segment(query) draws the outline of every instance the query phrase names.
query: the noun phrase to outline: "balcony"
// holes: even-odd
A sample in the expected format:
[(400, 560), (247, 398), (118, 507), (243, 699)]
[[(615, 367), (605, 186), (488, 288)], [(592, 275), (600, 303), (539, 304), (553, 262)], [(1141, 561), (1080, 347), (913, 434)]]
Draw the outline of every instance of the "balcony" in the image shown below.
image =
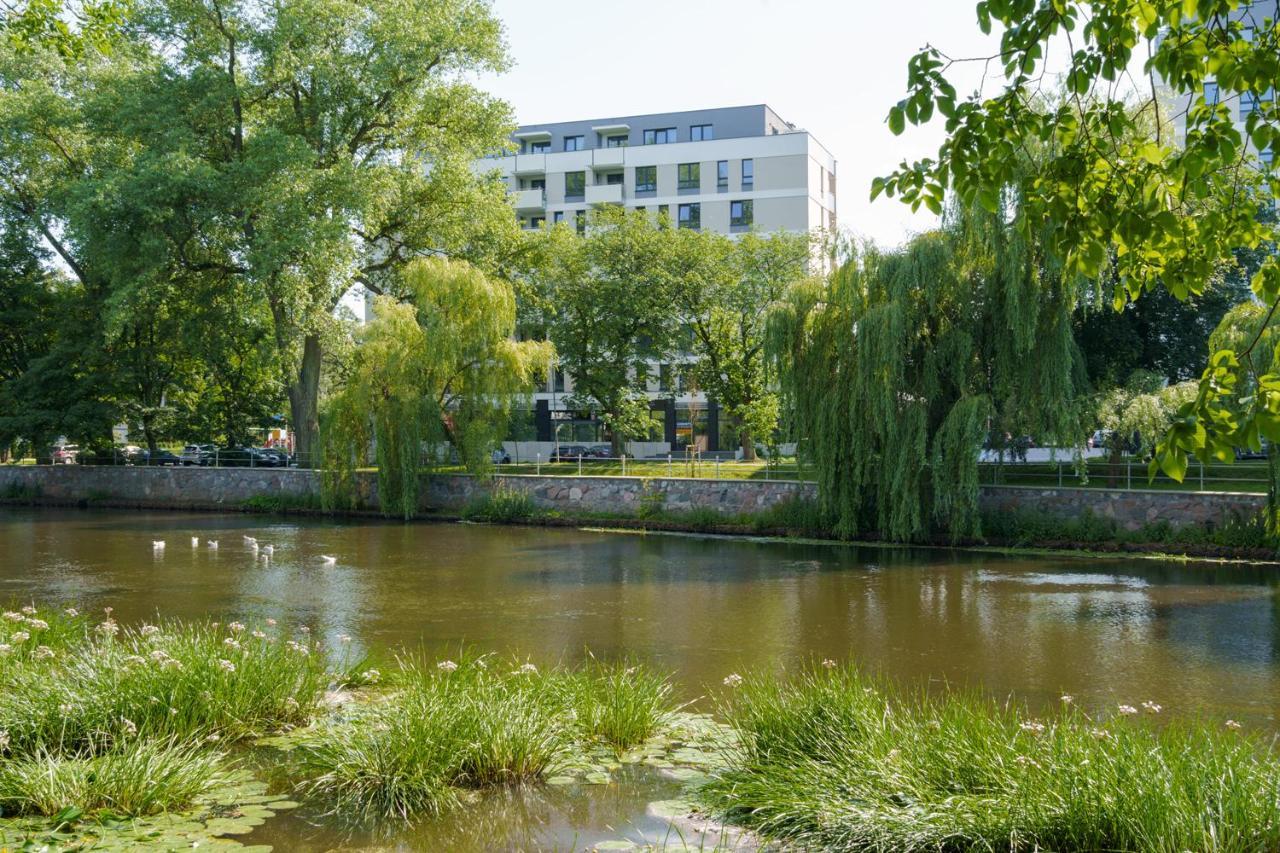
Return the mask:
[(542, 174), (546, 172), (546, 154), (538, 153), (540, 154), (520, 154), (516, 155), (515, 162), (514, 174), (519, 175)]
[(545, 208), (545, 189), (528, 189), (511, 192), (511, 196), (514, 206), (517, 211), (537, 210)]
[(586, 188), (585, 203), (596, 205), (607, 204), (621, 204), (623, 200), (623, 186), (620, 184), (591, 185)]
[(614, 148), (598, 148), (593, 150), (592, 168), (597, 170), (604, 169), (619, 168), (624, 166), (626, 147), (616, 147)]

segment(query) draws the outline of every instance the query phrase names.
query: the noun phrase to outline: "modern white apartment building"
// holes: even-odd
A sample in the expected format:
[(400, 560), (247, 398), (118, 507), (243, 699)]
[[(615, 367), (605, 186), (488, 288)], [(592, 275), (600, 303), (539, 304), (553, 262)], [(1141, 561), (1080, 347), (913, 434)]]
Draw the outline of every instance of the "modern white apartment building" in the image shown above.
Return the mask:
[[(836, 231), (836, 160), (810, 133), (788, 122), (764, 104), (520, 126), (513, 135), (515, 153), (482, 161), (476, 168), (500, 170), (511, 191), (516, 214), (525, 229), (548, 228), (564, 222), (583, 230), (593, 206), (616, 205), (667, 215), (674, 226), (710, 230), (729, 235), (751, 231)], [(647, 385), (654, 417), (653, 443), (676, 453), (688, 448), (711, 452), (735, 447), (729, 435), (721, 435), (717, 406), (686, 381), (681, 363), (653, 365)], [(565, 404), (573, 391), (572, 378), (557, 370), (534, 398), (536, 439), (541, 442), (589, 442), (603, 439), (599, 425), (577, 417)]]

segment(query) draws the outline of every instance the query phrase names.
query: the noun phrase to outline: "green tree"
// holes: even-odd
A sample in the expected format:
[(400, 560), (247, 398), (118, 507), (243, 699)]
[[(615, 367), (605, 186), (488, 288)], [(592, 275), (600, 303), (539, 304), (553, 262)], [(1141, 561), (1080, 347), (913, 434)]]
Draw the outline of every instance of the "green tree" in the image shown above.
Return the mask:
[(658, 236), (675, 240), (679, 261), (674, 279), (676, 296), (684, 321), (693, 330), (694, 378), (698, 386), (720, 405), (742, 450), (744, 460), (756, 459), (756, 441), (769, 438), (779, 423), (779, 401), (766, 372), (765, 339), (767, 311), (792, 284), (806, 276), (813, 246), (809, 235), (781, 232), (766, 236), (749, 232), (735, 241), (715, 233), (686, 230), (664, 230)]
[(595, 217), (585, 237), (579, 238), (568, 228), (555, 228), (547, 238), (553, 245), (550, 265), (542, 272), (544, 300), (552, 307), (547, 329), (558, 354), (560, 366), (573, 378), (572, 406), (595, 412), (611, 431), (613, 456), (622, 454), (626, 440), (644, 438), (649, 417), (645, 386), (650, 373), (650, 362), (671, 359), (680, 318), (675, 302), (675, 277), (679, 259), (669, 230), (655, 227), (644, 211), (605, 211)]
[(424, 448), (447, 441), (471, 473), (488, 472), (491, 450), (508, 425), (514, 398), (530, 389), (534, 378), (555, 356), (546, 342), (518, 342), (513, 339), (516, 319), (515, 297), (511, 286), (462, 261), (432, 259), (413, 262), (405, 269), (401, 286), (410, 301), (384, 296), (377, 299), (373, 320), (362, 331), (346, 386), (328, 402), (323, 435), (326, 501), (354, 501), (353, 471), (364, 464), (370, 444), (376, 449), (380, 498), (384, 513), (409, 516), (417, 509), (418, 479)]
[(1168, 384), (1162, 375), (1148, 371), (1137, 370), (1128, 377), (1125, 383), (1098, 395), (1097, 420), (1105, 434), (1105, 446), (1109, 453), (1109, 484), (1114, 485), (1118, 482), (1119, 467), (1125, 452), (1150, 451), (1169, 428), (1181, 407), (1196, 396), (1196, 382)]
[[(977, 4), (978, 23), (985, 33), (1002, 26), (999, 53), (978, 60), (1003, 70), (1008, 81), (999, 93), (977, 92), (961, 99), (948, 76), (957, 62), (930, 45), (908, 64), (908, 94), (887, 116), (893, 133), (941, 115), (948, 133), (936, 156), (900, 166), (894, 173), (873, 183), (872, 197), (882, 192), (939, 212), (948, 191), (963, 203), (997, 211), (1004, 193), (1017, 192), (1024, 238), (1042, 240), (1044, 251), (1072, 275), (1113, 280), (1112, 301), (1117, 308), (1161, 286), (1179, 300), (1203, 293), (1235, 251), (1275, 241), (1275, 229), (1257, 217), (1280, 193), (1274, 168), (1247, 155), (1250, 145), (1257, 151), (1280, 148), (1280, 116), (1273, 89), (1280, 76), (1280, 33), (1274, 20), (1255, 20), (1241, 0), (983, 0)], [(1213, 354), (1194, 401), (1187, 404), (1158, 448), (1157, 463), (1176, 480), (1185, 474), (1189, 454), (1230, 460), (1234, 446), (1257, 446), (1261, 435), (1280, 438), (1280, 375), (1264, 373), (1270, 355), (1258, 351), (1260, 336)], [(1046, 112), (1034, 95), (1047, 69), (1050, 43), (1061, 39), (1069, 48), (1065, 80), (1070, 99)], [(1271, 254), (1251, 279), (1251, 288), (1273, 314), (1280, 301), (1280, 262)], [(1132, 79), (1129, 69), (1145, 54), (1142, 71), (1145, 89), (1136, 108), (1125, 100)], [(1231, 401), (1248, 373), (1257, 392), (1243, 411)], [(1185, 137), (1178, 140), (1165, 127), (1172, 108), (1185, 113)], [(1238, 129), (1234, 117), (1242, 99), (1256, 105)], [(1027, 148), (1043, 149), (1034, 171), (1024, 168)]]

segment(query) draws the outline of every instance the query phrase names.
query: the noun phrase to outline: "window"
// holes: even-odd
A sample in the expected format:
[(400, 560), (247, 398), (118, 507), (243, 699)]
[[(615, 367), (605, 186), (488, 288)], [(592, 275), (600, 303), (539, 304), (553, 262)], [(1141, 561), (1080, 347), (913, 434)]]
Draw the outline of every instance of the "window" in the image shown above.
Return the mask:
[(1273, 164), (1274, 158), (1274, 153), (1271, 148), (1267, 148), (1259, 153), (1259, 158), (1264, 165), (1269, 168)]
[(713, 126), (709, 124), (702, 124), (700, 125), (692, 125), (690, 128), (690, 137), (691, 141), (705, 141), (713, 139)]
[(1265, 93), (1260, 95), (1248, 92), (1242, 93), (1240, 101), (1240, 119), (1245, 119), (1252, 113), (1258, 110), (1264, 102), (1269, 102), (1273, 100), (1274, 96), (1274, 91), (1270, 89)]
[(687, 163), (678, 165), (678, 189), (683, 190), (693, 189), (695, 190), (700, 187), (700, 163)]
[(642, 212), (646, 210), (646, 207), (643, 205), (638, 205), (634, 207), (634, 211)]
[(604, 177), (606, 178), (605, 183), (608, 185), (621, 185), (624, 181), (623, 173), (619, 172), (614, 173), (609, 173)]
[(677, 142), (676, 132), (676, 128), (662, 128), (660, 129), (647, 129), (643, 131), (643, 141), (645, 145), (656, 144), (665, 144)]
[(611, 135), (606, 138), (606, 147), (610, 148), (627, 147), (629, 142), (629, 135)]
[(565, 182), (565, 199), (580, 199), (584, 197), (585, 191), (585, 172), (569, 172), (564, 174)]
[(717, 189), (724, 190), (728, 189), (729, 171), (729, 164), (727, 160), (722, 160), (717, 162)]
[(635, 167), (635, 190), (637, 193), (642, 192), (656, 192), (656, 166)]
[(537, 154), (540, 153), (549, 153), (551, 144), (550, 141), (537, 141), (529, 143), (528, 148), (529, 153)]
[(529, 227), (532, 229), (539, 229), (543, 227), (545, 222), (545, 217), (541, 216), (531, 216), (529, 222)]
[(582, 135), (564, 136), (564, 145), (563, 150), (567, 152), (572, 151), (578, 151), (584, 149), (584, 138)]
[(679, 227), (685, 229), (700, 230), (700, 203), (693, 203), (691, 204), (682, 204), (678, 206), (678, 219)]
[(742, 189), (749, 189), (753, 188), (754, 180), (754, 164), (753, 159), (743, 159), (741, 165), (741, 181)]
[(669, 205), (664, 204), (658, 206), (658, 213), (660, 218), (665, 217), (669, 217)]
[(539, 178), (537, 179), (531, 179), (529, 182), (529, 187), (532, 189), (545, 189), (545, 178)]
[(587, 219), (585, 210), (579, 210), (575, 212), (575, 227), (578, 234), (585, 234)]
[(753, 223), (753, 200), (730, 201), (730, 224), (732, 228), (749, 228)]
[(564, 221), (564, 211), (555, 211), (553, 214), (553, 224), (558, 224)]
[(1220, 91), (1218, 83), (1214, 82), (1206, 82), (1204, 85), (1204, 100), (1207, 105), (1211, 106), (1215, 106), (1219, 103), (1220, 95)]

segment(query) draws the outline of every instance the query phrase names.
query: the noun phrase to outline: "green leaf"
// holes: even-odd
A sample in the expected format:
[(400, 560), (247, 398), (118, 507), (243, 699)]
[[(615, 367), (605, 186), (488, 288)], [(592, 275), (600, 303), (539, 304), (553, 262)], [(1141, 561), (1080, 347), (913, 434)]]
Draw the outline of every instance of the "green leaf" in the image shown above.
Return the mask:
[(905, 115), (903, 107), (899, 105), (892, 108), (889, 113), (888, 120), (889, 129), (895, 135), (900, 135), (903, 131), (905, 127)]

